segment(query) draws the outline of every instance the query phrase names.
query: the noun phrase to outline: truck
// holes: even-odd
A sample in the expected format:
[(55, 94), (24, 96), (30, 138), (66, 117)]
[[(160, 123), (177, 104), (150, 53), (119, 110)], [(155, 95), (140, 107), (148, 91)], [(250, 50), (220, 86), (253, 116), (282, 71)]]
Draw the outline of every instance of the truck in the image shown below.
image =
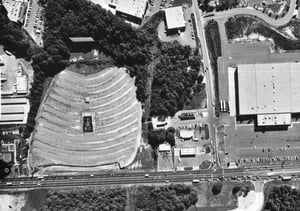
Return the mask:
[(282, 182), (283, 181), (287, 181), (292, 179), (292, 177), (291, 176), (281, 175)]
[(44, 176), (43, 175), (39, 175), (37, 178), (39, 179), (37, 180), (43, 180), (44, 178)]
[(193, 178), (192, 183), (199, 183), (201, 181), (198, 179), (194, 179)]

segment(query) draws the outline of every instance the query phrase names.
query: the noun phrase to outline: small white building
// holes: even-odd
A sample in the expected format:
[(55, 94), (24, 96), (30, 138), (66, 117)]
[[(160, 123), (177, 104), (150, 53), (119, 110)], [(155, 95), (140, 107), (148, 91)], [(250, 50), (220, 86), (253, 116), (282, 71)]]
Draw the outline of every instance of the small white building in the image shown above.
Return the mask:
[(184, 31), (185, 29), (185, 20), (182, 6), (177, 6), (179, 7), (174, 7), (165, 9), (165, 20), (166, 24), (167, 34), (175, 34), (179, 32), (180, 31)]
[(155, 130), (160, 129), (167, 129), (169, 127), (171, 119), (170, 117), (165, 118), (162, 120), (161, 120), (157, 117), (152, 117), (151, 119), (153, 127)]
[(164, 144), (160, 144), (158, 148), (159, 152), (170, 152), (171, 151), (171, 147), (169, 143), (162, 143)]
[(190, 148), (184, 148), (180, 149), (180, 156), (195, 156), (196, 154), (196, 148), (192, 147), (188, 147)]
[(180, 132), (179, 137), (185, 140), (187, 140), (192, 139), (193, 141), (194, 137), (194, 130), (180, 130)]

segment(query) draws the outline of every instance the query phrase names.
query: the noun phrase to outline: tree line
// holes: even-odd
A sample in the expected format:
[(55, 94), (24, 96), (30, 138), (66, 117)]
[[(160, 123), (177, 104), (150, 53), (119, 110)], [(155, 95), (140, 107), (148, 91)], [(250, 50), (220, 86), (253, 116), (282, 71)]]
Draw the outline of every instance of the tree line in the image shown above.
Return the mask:
[(134, 194), (132, 196), (134, 202), (133, 203), (132, 210), (141, 211), (162, 211), (160, 210), (169, 211), (182, 211), (186, 210), (193, 205), (198, 201), (198, 196), (197, 191), (190, 186), (179, 184), (174, 185), (164, 186), (159, 187), (147, 186), (142, 186), (138, 187)]
[(218, 71), (218, 66), (217, 59), (222, 55), (221, 48), (221, 42), (218, 24), (215, 20), (210, 20), (205, 26), (205, 35), (207, 39), (207, 45), (209, 50), (209, 54), (211, 61), (211, 66), (213, 70), (214, 81), (215, 99), (215, 114), (217, 117), (220, 115), (219, 98), (219, 92)]
[(126, 204), (126, 189), (120, 188), (108, 188), (106, 189), (82, 189), (57, 191), (53, 190), (48, 190), (46, 194), (46, 199), (41, 209), (42, 211), (57, 210), (73, 211), (74, 210), (90, 210), (117, 211), (121, 211), (125, 210)]
[(48, 190), (46, 194), (45, 200), (40, 210), (44, 211), (53, 210), (92, 210), (115, 211), (123, 211), (126, 207), (130, 210), (141, 211), (159, 211), (163, 210), (168, 211), (182, 211), (186, 210), (197, 202), (198, 198), (197, 191), (190, 186), (179, 184), (174, 185), (172, 184), (168, 186), (135, 186), (128, 188), (122, 188), (118, 187), (112, 188), (93, 189), (89, 188), (85, 189), (57, 190)]

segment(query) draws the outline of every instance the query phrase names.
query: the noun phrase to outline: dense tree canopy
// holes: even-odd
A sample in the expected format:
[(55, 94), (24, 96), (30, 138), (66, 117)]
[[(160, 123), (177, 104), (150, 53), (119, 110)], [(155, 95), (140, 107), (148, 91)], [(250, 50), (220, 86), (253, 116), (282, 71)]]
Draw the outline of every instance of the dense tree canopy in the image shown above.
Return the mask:
[(79, 210), (85, 210), (118, 211), (122, 211), (126, 210), (139, 211), (182, 211), (186, 210), (197, 202), (198, 198), (197, 191), (190, 186), (179, 184), (173, 185), (156, 187), (150, 186), (135, 186), (128, 188), (112, 188), (94, 189), (48, 190), (46, 194), (46, 199), (43, 204), (43, 206), (40, 210), (44, 211), (53, 210), (64, 210), (68, 211)]
[(102, 189), (94, 190), (88, 189), (65, 191), (57, 191), (51, 190), (47, 191), (46, 197), (47, 199), (43, 206), (42, 211), (55, 210), (66, 210), (70, 211), (79, 210), (92, 210), (115, 211), (121, 211), (125, 210), (126, 202), (126, 190), (119, 188), (115, 188), (113, 189)]
[(199, 55), (191, 55), (191, 51), (190, 47), (186, 46), (182, 46), (175, 42), (171, 44), (170, 43), (162, 44), (161, 49), (161, 54), (159, 62), (156, 66), (154, 74), (154, 79), (152, 85), (151, 111), (151, 115), (156, 116), (173, 116), (177, 111), (182, 109), (188, 97), (192, 95), (192, 88), (197, 81), (199, 72), (200, 64), (195, 61), (195, 57), (200, 61)]
[(222, 183), (219, 182), (219, 183), (214, 184), (212, 188), (212, 191), (213, 195), (218, 195), (222, 190)]
[[(166, 116), (175, 114), (175, 112), (182, 108), (185, 101), (191, 94), (190, 88), (195, 84), (199, 70), (200, 63), (198, 55), (191, 55), (191, 50), (188, 46), (183, 47), (177, 43), (169, 43), (163, 44), (158, 41), (156, 28), (159, 22), (163, 20), (164, 13), (162, 12), (156, 14), (146, 25), (139, 29), (135, 29), (125, 22), (99, 6), (84, 0), (74, 0), (76, 1), (64, 0), (59, 1), (49, 0), (45, 4), (45, 19), (46, 19), (44, 40), (46, 52), (52, 57), (55, 57), (56, 64), (63, 67), (65, 63), (58, 61), (63, 61), (69, 57), (68, 49), (66, 44), (71, 36), (92, 36), (97, 42), (97, 48), (106, 55), (112, 58), (116, 66), (124, 66), (128, 68), (131, 76), (136, 77), (137, 97), (140, 101), (144, 102), (150, 94), (151, 94), (151, 115), (157, 116), (162, 115)], [(148, 66), (155, 60), (160, 61), (155, 66), (154, 74), (151, 93), (149, 91), (146, 86), (149, 75)], [(187, 71), (188, 66), (191, 66), (191, 71)]]
[(165, 142), (169, 143), (171, 146), (175, 146), (175, 136), (174, 138), (175, 129), (173, 128), (168, 128), (167, 130), (163, 129), (155, 130), (152, 129), (148, 131), (148, 142), (152, 147), (153, 148), (157, 148), (159, 145), (164, 143)]
[(7, 12), (4, 6), (0, 7), (0, 44), (3, 44), (5, 48), (12, 52), (18, 57), (22, 57), (26, 58), (27, 56), (27, 50), (28, 50), (30, 46), (30, 42), (24, 31), (21, 30), (21, 26), (16, 23), (10, 21), (7, 16)]
[(218, 73), (218, 65), (217, 61), (218, 57), (220, 57), (222, 53), (221, 50), (221, 42), (218, 24), (215, 20), (211, 20), (206, 24), (205, 29), (205, 35), (207, 39), (207, 43), (208, 47), (210, 53), (211, 65), (213, 72), (214, 80), (215, 100), (215, 115), (218, 117), (220, 115), (219, 98), (219, 92)]
[(0, 179), (2, 179), (9, 175), (11, 171), (11, 165), (10, 165), (2, 160), (0, 160)]
[(299, 211), (300, 209), (300, 191), (296, 189), (292, 189), (291, 187), (287, 186), (281, 186), (279, 187), (274, 187), (271, 191), (267, 199), (267, 201), (265, 205), (264, 210), (275, 211)]
[(178, 211), (182, 211), (187, 210), (190, 206), (195, 204), (198, 199), (197, 192), (189, 186), (178, 184), (174, 185), (158, 187), (151, 187), (143, 186), (139, 187), (134, 195), (133, 194), (134, 200), (134, 210), (139, 211), (174, 211), (174, 210)]

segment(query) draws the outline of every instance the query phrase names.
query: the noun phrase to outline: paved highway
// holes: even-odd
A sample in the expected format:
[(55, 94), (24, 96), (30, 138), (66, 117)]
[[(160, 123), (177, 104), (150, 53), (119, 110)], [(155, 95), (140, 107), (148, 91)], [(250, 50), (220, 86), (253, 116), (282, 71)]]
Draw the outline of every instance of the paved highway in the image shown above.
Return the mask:
[(277, 19), (269, 17), (268, 15), (261, 12), (251, 7), (243, 8), (236, 8), (225, 11), (213, 13), (207, 13), (210, 14), (214, 14), (214, 16), (206, 17), (205, 20), (206, 21), (213, 19), (227, 18), (230, 17), (237, 15), (250, 15), (259, 17), (267, 23), (274, 27), (280, 27), (285, 25), (288, 24), (294, 13), (296, 6), (296, 0), (291, 0), (290, 2), (290, 6), (289, 10), (285, 16)]
[(270, 171), (269, 166), (249, 170), (247, 169), (221, 169), (215, 170), (193, 171), (167, 172), (154, 172), (148, 173), (147, 178), (143, 172), (133, 172), (109, 174), (105, 174), (90, 176), (91, 175), (65, 176), (45, 176), (44, 179), (40, 180), (36, 177), (7, 178), (1, 181), (0, 182), (0, 188), (3, 192), (15, 189), (19, 190), (23, 189), (56, 188), (82, 186), (100, 186), (123, 185), (139, 184), (172, 183), (178, 183), (187, 182), (191, 183), (193, 179), (208, 180), (214, 180), (219, 179), (223, 180), (223, 175), (225, 180), (231, 179), (245, 180), (247, 176), (254, 176), (263, 179), (278, 178), (278, 176), (286, 173), (288, 175), (300, 176), (300, 171), (292, 171), (296, 167), (299, 169), (299, 166), (293, 166), (284, 168), (280, 166), (272, 166), (272, 171)]
[(214, 87), (213, 88), (212, 69), (210, 63), (209, 54), (205, 35), (204, 24), (203, 16), (201, 15), (201, 11), (198, 7), (198, 5), (197, 0), (193, 0), (193, 5), (195, 14), (197, 34), (200, 41), (200, 47), (199, 51), (202, 52), (202, 56), (205, 70), (206, 82), (206, 89), (208, 102), (207, 107), (208, 105), (208, 121), (209, 125), (210, 137), (213, 143), (216, 153), (215, 152), (216, 158), (216, 163), (219, 164), (218, 154), (217, 151), (216, 135), (216, 130), (215, 126), (216, 124), (215, 120), (214, 107), (214, 97), (213, 93)]

